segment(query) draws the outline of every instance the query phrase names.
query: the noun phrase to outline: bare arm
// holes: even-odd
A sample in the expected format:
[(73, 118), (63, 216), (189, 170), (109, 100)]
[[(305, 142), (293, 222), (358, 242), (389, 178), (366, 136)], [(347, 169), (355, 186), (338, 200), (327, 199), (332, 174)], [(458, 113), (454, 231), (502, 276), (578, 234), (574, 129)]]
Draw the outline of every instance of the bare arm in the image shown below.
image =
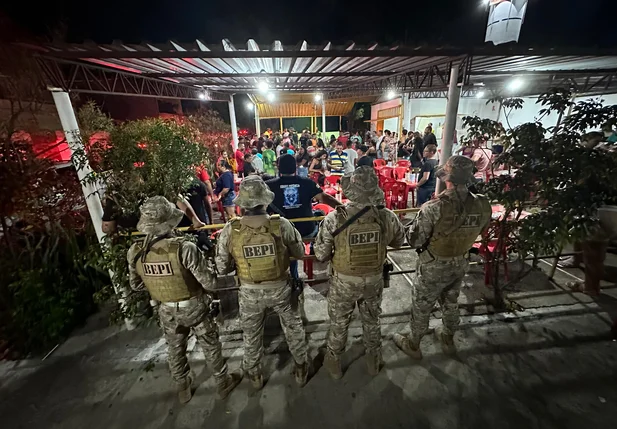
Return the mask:
[(314, 199), (321, 203), (327, 204), (331, 207), (335, 208), (343, 204), (330, 195), (324, 192), (322, 192), (314, 196)]
[(197, 228), (205, 226), (205, 225), (197, 216), (195, 212), (192, 207), (184, 197), (180, 196), (179, 195), (176, 205), (179, 209), (183, 211), (188, 218), (191, 219), (193, 227)]
[(109, 235), (116, 231), (117, 225), (116, 221), (103, 221), (102, 224), (102, 230), (105, 234)]
[(424, 172), (422, 178), (418, 181), (418, 185), (416, 186), (421, 186), (428, 181), (428, 180), (430, 176), (430, 172)]

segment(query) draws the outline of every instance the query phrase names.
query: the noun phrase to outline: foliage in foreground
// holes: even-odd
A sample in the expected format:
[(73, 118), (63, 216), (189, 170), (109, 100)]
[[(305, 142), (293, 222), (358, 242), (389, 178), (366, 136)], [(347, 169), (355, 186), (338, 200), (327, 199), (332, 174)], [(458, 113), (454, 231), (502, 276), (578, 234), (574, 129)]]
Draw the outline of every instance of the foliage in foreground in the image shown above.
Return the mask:
[[(611, 127), (617, 123), (617, 106), (606, 106), (599, 100), (572, 102), (572, 95), (568, 90), (554, 89), (539, 97), (537, 103), (543, 106), (538, 120), (505, 130), (496, 121), (474, 117), (464, 117), (464, 123), (468, 130), (466, 141), (483, 143), (497, 138), (505, 142), (505, 150), (495, 161), (493, 169), (500, 165), (511, 173), (491, 178), (488, 182), (479, 186), (481, 192), (504, 207), (504, 216), (502, 220), (495, 222), (494, 235), (485, 237), (483, 241), (498, 241), (496, 249), (500, 248), (504, 239), (509, 252), (516, 252), (522, 257), (531, 256), (535, 257), (555, 254), (568, 242), (587, 240), (599, 234), (597, 212), (598, 208), (606, 204), (614, 204), (617, 200), (617, 153), (608, 146), (600, 147), (588, 143), (591, 138), (597, 138), (597, 143), (605, 138), (601, 133), (588, 132), (600, 127)], [(498, 251), (490, 255), (494, 261), (492, 277), (497, 307), (503, 305), (502, 288), (499, 284), (499, 261), (501, 257)], [(557, 115), (557, 121), (555, 126), (546, 129), (540, 121), (551, 113)], [(522, 99), (502, 100), (503, 105), (513, 109), (522, 108)], [(531, 211), (529, 216), (521, 217), (523, 209)]]

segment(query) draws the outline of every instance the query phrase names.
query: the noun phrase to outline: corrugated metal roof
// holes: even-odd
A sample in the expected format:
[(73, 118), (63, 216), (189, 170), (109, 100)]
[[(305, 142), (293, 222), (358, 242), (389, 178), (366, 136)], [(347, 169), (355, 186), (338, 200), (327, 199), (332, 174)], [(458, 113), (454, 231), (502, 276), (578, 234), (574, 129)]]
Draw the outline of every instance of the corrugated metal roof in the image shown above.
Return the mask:
[[(59, 59), (73, 59), (126, 72), (206, 89), (210, 91), (233, 93), (238, 92), (258, 94), (258, 84), (266, 80), (270, 90), (292, 93), (335, 93), (354, 88), (364, 90), (374, 82), (399, 82), (394, 78), (429, 69), (434, 66), (445, 67), (452, 62), (471, 58), (471, 65), (467, 71), (470, 76), (494, 75), (491, 79), (506, 79), (496, 76), (500, 73), (521, 72), (581, 71), (600, 72), (617, 66), (617, 48), (609, 51), (560, 49), (537, 50), (515, 45), (469, 49), (445, 47), (407, 46), (383, 46), (376, 43), (362, 47), (351, 42), (345, 45), (334, 45), (330, 42), (317, 46), (310, 46), (304, 41), (294, 46), (284, 46), (279, 40), (262, 47), (252, 38), (243, 46), (237, 47), (225, 38), (220, 45), (210, 45), (198, 40), (188, 44), (171, 41), (162, 45), (148, 44), (128, 44), (120, 42), (99, 45), (92, 43), (80, 44), (46, 45), (47, 55)], [(373, 92), (384, 90), (376, 87)], [(472, 78), (475, 82), (483, 78)]]

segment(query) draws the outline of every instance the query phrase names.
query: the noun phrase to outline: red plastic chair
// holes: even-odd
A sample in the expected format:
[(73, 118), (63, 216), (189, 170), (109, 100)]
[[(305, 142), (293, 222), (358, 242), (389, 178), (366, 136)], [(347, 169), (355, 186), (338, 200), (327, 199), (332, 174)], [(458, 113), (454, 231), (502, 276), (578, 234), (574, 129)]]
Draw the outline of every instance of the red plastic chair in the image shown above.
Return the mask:
[(222, 218), (223, 223), (226, 223), (227, 220), (226, 219), (225, 211), (221, 200), (217, 201), (217, 208)]
[[(496, 223), (491, 223), (491, 227), (483, 234), (483, 242), (474, 243), (473, 247), (479, 250), (479, 254), (484, 260), (484, 280), (486, 286), (492, 285), (493, 278), (492, 280), (493, 255), (500, 253), (500, 258), (502, 261), (504, 270), (503, 270), (506, 283), (509, 279), (507, 256), (507, 237), (503, 237), (501, 245), (501, 249), (497, 249), (499, 238), (496, 234), (499, 225)], [(485, 242), (485, 238), (493, 236), (493, 239)], [(506, 235), (509, 233), (506, 229)]]
[[(407, 196), (405, 195), (407, 190), (407, 185), (401, 182), (397, 182), (393, 180), (386, 180), (382, 188), (384, 192), (385, 196), (386, 207), (391, 210), (402, 208), (406, 208), (407, 200)], [(404, 200), (405, 207), (402, 206)]]
[(411, 166), (411, 162), (408, 160), (400, 160), (396, 162), (396, 166), (399, 167), (403, 167), (408, 168)]
[(406, 209), (408, 206), (409, 186), (404, 182), (396, 182), (399, 190), (397, 204), (397, 209)]
[(395, 179), (395, 168), (393, 167), (385, 167), (380, 170), (380, 174), (386, 177), (387, 178)]
[(408, 168), (406, 167), (400, 166), (394, 168), (394, 175), (396, 180), (404, 180), (406, 175), (408, 171)]
[(326, 182), (329, 186), (334, 187), (335, 187), (340, 180), (342, 176), (334, 175), (328, 175), (330, 176), (326, 176)]
[(387, 164), (386, 160), (382, 159), (375, 159), (373, 162), (373, 166), (375, 167), (382, 166), (386, 166)]
[(333, 211), (336, 210), (327, 204), (320, 203), (313, 206), (313, 210), (319, 210), (323, 211), (325, 215), (327, 215)]

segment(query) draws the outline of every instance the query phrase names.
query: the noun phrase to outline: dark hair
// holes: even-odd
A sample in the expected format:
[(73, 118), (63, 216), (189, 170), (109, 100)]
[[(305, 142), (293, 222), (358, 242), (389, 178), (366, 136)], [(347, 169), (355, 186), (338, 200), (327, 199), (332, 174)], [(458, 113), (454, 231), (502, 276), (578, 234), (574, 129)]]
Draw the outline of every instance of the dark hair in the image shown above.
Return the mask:
[(342, 142), (341, 141), (337, 141), (335, 146), (344, 146)]
[(385, 131), (384, 131), (386, 135), (391, 135), (391, 131), (386, 129)]
[(433, 144), (428, 144), (424, 149), (429, 151), (431, 153), (436, 153), (437, 151), (437, 146)]
[(249, 159), (252, 155), (253, 154), (248, 154), (248, 153), (244, 155), (244, 160), (245, 160)]
[(285, 142), (283, 146), (288, 149), (290, 148), (290, 144), (289, 142)]
[(361, 145), (359, 148), (362, 153), (365, 154), (368, 152), (369, 148), (367, 145)]
[(353, 141), (352, 140), (348, 140), (346, 144), (347, 148), (351, 148), (353, 143)]
[(268, 149), (272, 149), (273, 145), (273, 144), (272, 140), (267, 140), (265, 143), (265, 144)]
[(331, 135), (330, 138), (330, 142), (333, 142), (331, 141), (336, 140), (336, 137), (333, 135)]
[(404, 129), (402, 131), (402, 135), (406, 135), (408, 134), (408, 130)]
[(283, 149), (280, 150), (279, 155), (283, 155), (287, 154), (287, 150), (283, 148)]
[(324, 155), (328, 155), (328, 152), (324, 150), (320, 150), (322, 151), (317, 152), (315, 156), (315, 158), (320, 158)]
[(258, 154), (258, 150), (255, 148), (254, 147), (251, 151), (252, 156), (253, 155), (257, 155)]
[(325, 146), (323, 140), (320, 138), (318, 138), (317, 143), (317, 147), (325, 148)]
[(232, 168), (228, 161), (224, 160), (221, 160), (219, 164), (219, 166), (223, 167), (229, 170), (233, 169)]

